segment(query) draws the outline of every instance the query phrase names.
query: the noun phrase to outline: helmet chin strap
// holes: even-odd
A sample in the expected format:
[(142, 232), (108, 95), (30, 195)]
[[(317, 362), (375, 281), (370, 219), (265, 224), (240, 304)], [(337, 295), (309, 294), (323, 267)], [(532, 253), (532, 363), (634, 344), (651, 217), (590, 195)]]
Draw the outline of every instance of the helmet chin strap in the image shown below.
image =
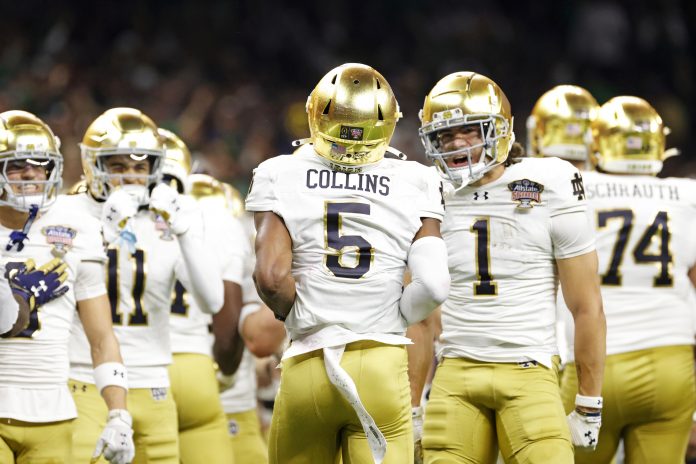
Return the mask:
[(17, 251), (22, 251), (24, 247), (24, 240), (28, 240), (28, 233), (33, 223), (37, 216), (39, 209), (38, 204), (32, 204), (30, 207), (29, 214), (21, 231), (17, 230), (12, 231), (10, 235), (10, 239), (6, 246), (6, 251), (10, 251), (15, 245), (17, 247)]

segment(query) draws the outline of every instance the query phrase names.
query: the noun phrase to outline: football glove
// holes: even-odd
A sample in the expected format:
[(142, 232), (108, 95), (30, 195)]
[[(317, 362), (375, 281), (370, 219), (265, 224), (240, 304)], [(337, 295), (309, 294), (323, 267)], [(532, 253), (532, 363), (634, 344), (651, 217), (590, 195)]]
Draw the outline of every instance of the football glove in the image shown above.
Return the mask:
[(180, 235), (184, 233), (188, 230), (195, 219), (195, 214), (196, 208), (194, 204), (186, 197), (180, 194), (173, 188), (165, 184), (159, 184), (153, 190), (150, 197), (149, 209), (163, 218), (168, 225), (171, 232), (176, 235)]
[(109, 411), (107, 423), (98, 441), (92, 457), (92, 462), (96, 462), (101, 455), (112, 464), (128, 464), (133, 460), (135, 453), (135, 448), (133, 440), (132, 418), (129, 412), (123, 409), (116, 409)]
[(128, 233), (132, 234), (132, 230), (127, 227), (129, 220), (137, 214), (141, 199), (142, 191), (141, 186), (131, 186), (137, 188), (131, 188), (127, 185), (120, 188), (112, 192), (107, 199), (104, 204), (102, 212), (102, 219), (104, 238), (108, 243), (130, 242), (135, 240), (135, 235), (129, 236)]
[(414, 464), (422, 464), (423, 462), (422, 436), (423, 432), (423, 408), (420, 406), (412, 408), (412, 423), (413, 427), (414, 449)]
[(70, 288), (66, 285), (62, 285), (68, 277), (66, 264), (60, 258), (55, 258), (37, 269), (33, 260), (29, 259), (24, 263), (7, 263), (6, 268), (6, 277), (13, 293), (24, 299), (32, 310), (45, 304), (65, 294)]
[(601, 412), (586, 413), (576, 409), (569, 414), (567, 418), (573, 444), (577, 448), (589, 451), (594, 450), (597, 446), (601, 424)]

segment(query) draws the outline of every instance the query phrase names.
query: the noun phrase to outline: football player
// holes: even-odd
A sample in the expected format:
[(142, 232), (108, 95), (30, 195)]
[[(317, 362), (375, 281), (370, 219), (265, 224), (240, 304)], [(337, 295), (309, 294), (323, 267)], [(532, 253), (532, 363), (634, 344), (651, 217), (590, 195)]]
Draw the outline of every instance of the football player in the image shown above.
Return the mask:
[[(585, 189), (596, 229), (601, 289), (607, 321), (607, 353), (605, 378), (602, 394), (606, 401), (597, 449), (593, 453), (576, 455), (576, 463), (610, 463), (622, 438), (627, 463), (683, 462), (689, 436), (696, 397), (693, 364), (693, 309), (691, 296), (696, 279), (696, 182), (689, 179), (657, 178), (665, 158), (674, 152), (665, 148), (665, 135), (669, 133), (657, 111), (646, 101), (637, 97), (619, 96), (602, 105), (592, 126), (595, 149), (589, 158), (598, 171), (584, 173)], [(562, 391), (566, 410), (572, 409), (573, 393), (578, 382), (574, 369), (566, 369), (562, 379)], [(580, 353), (577, 337), (575, 343), (575, 361)], [(569, 352), (573, 353), (571, 332)]]
[[(290, 156), (277, 156), (261, 163), (255, 170), (245, 208), (255, 213), (257, 264), (253, 275), (261, 298), (287, 326), (292, 342), (283, 357), (280, 388), (276, 399), (270, 433), (269, 462), (332, 462), (341, 451), (346, 462), (408, 463), (413, 460), (409, 386), (404, 331), (409, 324), (422, 320), (446, 297), (449, 286), (445, 246), (438, 231), (443, 212), (440, 181), (429, 169), (418, 163), (384, 157), (401, 112), (390, 86), (381, 74), (367, 65), (348, 63), (331, 70), (319, 82), (306, 101), (312, 141)], [(402, 278), (408, 264), (414, 280), (402, 291)]]
[[(257, 408), (257, 382), (255, 357), (262, 358), (274, 355), (280, 351), (286, 336), (285, 327), (281, 321), (276, 320), (271, 311), (261, 303), (253, 283), (252, 276), (255, 261), (252, 253), (245, 267), (244, 279), (242, 287), (243, 306), (239, 321), (239, 333), (243, 338), (245, 345), (242, 361), (231, 385), (223, 390), (220, 395), (228, 424), (228, 431), (234, 452), (235, 462), (266, 464), (268, 460), (268, 447), (262, 435)], [(228, 184), (223, 184), (227, 207), (235, 217), (239, 218), (250, 244), (254, 241), (255, 232), (250, 214), (246, 214), (241, 196), (235, 188)]]
[[(160, 184), (164, 151), (164, 141), (152, 120), (138, 110), (130, 108), (115, 108), (102, 113), (87, 129), (81, 147), (87, 192), (70, 195), (74, 210), (102, 220), (107, 248), (107, 287), (115, 333), (119, 340), (129, 376), (129, 402), (134, 421), (135, 463), (148, 462), (179, 463), (176, 407), (170, 393), (167, 367), (171, 360), (169, 321), (171, 297), (177, 279), (190, 283), (190, 292), (204, 312), (216, 313), (222, 305), (222, 282), (214, 259), (203, 244), (202, 221), (193, 201), (179, 194), (171, 187)], [(103, 422), (104, 409), (95, 399), (96, 391), (92, 369), (86, 363), (88, 353), (85, 334), (80, 324), (74, 324), (70, 349), (71, 373), (70, 387), (79, 412), (74, 435), (73, 462), (87, 462), (90, 453), (87, 447), (94, 434), (95, 427)]]
[[(545, 93), (537, 100), (527, 121), (527, 155), (539, 157), (556, 157), (569, 161), (581, 172), (590, 169), (589, 155), (592, 148), (591, 122), (596, 118), (599, 106), (592, 94), (584, 88), (573, 85), (558, 85)], [(558, 292), (557, 301), (557, 318), (556, 325), (559, 354), (563, 364), (568, 360), (566, 335), (568, 323), (572, 325), (572, 318), (562, 298), (562, 292)]]
[[(441, 79), (426, 96), (421, 115), (420, 135), (428, 158), (434, 162), (436, 170), (447, 180), (442, 234), (447, 244), (452, 281), (449, 295), (442, 307), (442, 331), (438, 365), (425, 413), (423, 443), (425, 462), (496, 462), (499, 448), (505, 462), (543, 462), (566, 463), (573, 461), (573, 445), (592, 448), (596, 443), (602, 404), (601, 389), (604, 354), (605, 325), (596, 273), (597, 265), (593, 231), (587, 218), (582, 180), (577, 170), (567, 162), (554, 158), (508, 159), (514, 141), (513, 120), (507, 97), (493, 80), (473, 72), (456, 72)], [(577, 356), (580, 381), (575, 410), (566, 421), (558, 385), (559, 362), (555, 337), (556, 290), (559, 278), (576, 323)]]
[[(169, 368), (173, 396), (177, 406), (181, 463), (227, 463), (234, 462), (227, 430), (227, 423), (220, 400), (213, 355), (224, 374), (233, 375), (241, 361), (243, 343), (236, 330), (242, 305), (241, 286), (244, 264), (250, 253), (250, 245), (240, 224), (225, 207), (223, 186), (209, 175), (197, 174), (189, 175), (191, 168), (190, 154), (184, 143), (173, 133), (159, 129), (166, 141), (165, 181), (172, 181), (197, 201), (203, 213), (205, 243), (219, 259), (217, 265), (221, 270), (225, 296), (222, 309), (212, 317), (200, 310), (194, 300), (189, 300), (188, 282), (177, 282), (170, 321), (172, 336), (173, 363)], [(215, 336), (213, 344), (209, 326)]]
[[(32, 305), (29, 323), (15, 338), (0, 339), (0, 463), (71, 462), (72, 423), (77, 413), (68, 388), (68, 347), (71, 325), (77, 310), (88, 340), (88, 352), (85, 361), (94, 372), (97, 400), (103, 410), (102, 421), (89, 440), (89, 457), (102, 455), (112, 463), (130, 463), (134, 452), (130, 415), (126, 409), (127, 378), (113, 331), (104, 281), (103, 264), (105, 260), (100, 221), (86, 216), (63, 197), (58, 197), (61, 181), (63, 158), (59, 151), (59, 142), (49, 127), (34, 115), (23, 111), (8, 111), (0, 114), (0, 190), (0, 241), (4, 249), (3, 258), (10, 282), (31, 291), (22, 297)], [(34, 261), (48, 263), (37, 269)]]

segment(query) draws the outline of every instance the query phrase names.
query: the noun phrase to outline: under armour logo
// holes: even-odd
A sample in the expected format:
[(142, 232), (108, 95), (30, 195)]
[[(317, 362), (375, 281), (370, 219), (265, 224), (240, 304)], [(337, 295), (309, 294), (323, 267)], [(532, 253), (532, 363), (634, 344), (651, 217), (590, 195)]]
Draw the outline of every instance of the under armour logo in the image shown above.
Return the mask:
[(573, 190), (573, 195), (577, 195), (579, 201), (585, 199), (585, 192), (582, 178), (580, 174), (576, 172), (573, 179), (571, 179), (571, 183)]
[(124, 372), (120, 371), (116, 369), (114, 369), (113, 374), (113, 376), (118, 377), (124, 378)]
[(479, 193), (480, 192), (474, 192), (474, 200), (479, 200), (480, 196), (481, 197), (485, 200), (487, 200), (489, 199), (487, 191), (484, 191), (481, 196)]
[(587, 431), (584, 435), (588, 440), (588, 444), (591, 445), (593, 445), (596, 441), (596, 440), (593, 436), (592, 438), (592, 433), (591, 431)]
[(37, 286), (33, 286), (32, 285), (31, 290), (34, 295), (34, 296), (38, 298), (41, 294), (43, 292), (45, 292), (49, 289), (46, 285), (44, 280), (41, 280), (38, 285), (38, 288)]

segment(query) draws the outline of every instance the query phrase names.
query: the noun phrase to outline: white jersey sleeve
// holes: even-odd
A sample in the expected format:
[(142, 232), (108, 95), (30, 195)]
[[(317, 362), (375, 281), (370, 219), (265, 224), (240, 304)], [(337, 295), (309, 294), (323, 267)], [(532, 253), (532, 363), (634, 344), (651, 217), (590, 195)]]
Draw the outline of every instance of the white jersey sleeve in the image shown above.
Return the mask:
[[(199, 202), (203, 213), (205, 237), (205, 243), (213, 252), (209, 254), (218, 260), (207, 265), (220, 268), (221, 279), (243, 285), (246, 264), (249, 259), (250, 251), (249, 239), (238, 220), (234, 218), (228, 209), (217, 203), (203, 200)], [(186, 290), (191, 284), (184, 265), (180, 263), (176, 270), (180, 282), (177, 286), (172, 307), (172, 316), (170, 320), (172, 349), (173, 353), (196, 353), (212, 356), (212, 336), (209, 330), (212, 319), (211, 315), (203, 313), (195, 300)]]
[(582, 176), (578, 170), (569, 163), (555, 159), (549, 159), (553, 167), (553, 177), (548, 189), (549, 197), (549, 213), (551, 220), (551, 236), (554, 247), (554, 256), (559, 259), (569, 258), (587, 253), (595, 249), (594, 232), (587, 210), (586, 195)]
[(10, 288), (7, 280), (4, 276), (5, 274), (5, 270), (4, 266), (0, 265), (0, 334), (3, 334), (12, 329), (17, 319), (19, 308)]

